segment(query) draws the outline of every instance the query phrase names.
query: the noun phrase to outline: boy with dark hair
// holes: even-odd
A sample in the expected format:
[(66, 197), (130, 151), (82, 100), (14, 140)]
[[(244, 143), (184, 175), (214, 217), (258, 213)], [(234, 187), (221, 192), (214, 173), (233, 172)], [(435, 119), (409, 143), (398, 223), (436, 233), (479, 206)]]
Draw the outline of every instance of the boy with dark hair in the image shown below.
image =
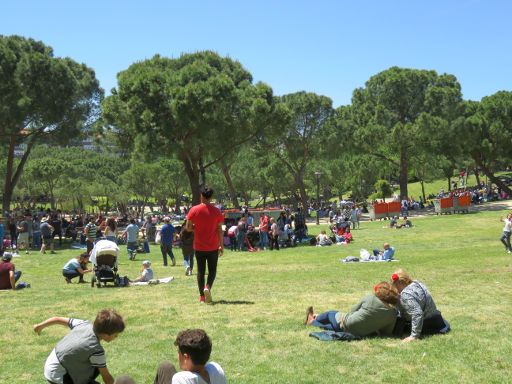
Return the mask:
[(174, 365), (168, 362), (161, 363), (158, 369), (156, 377), (154, 381), (155, 384), (166, 384), (170, 383), (172, 377), (172, 384), (226, 384), (226, 378), (223, 370), (220, 365), (214, 362), (208, 362), (212, 348), (212, 344), (210, 339), (204, 330), (198, 329), (189, 329), (180, 332), (177, 337), (174, 343), (178, 348), (178, 356), (179, 366), (182, 371), (177, 373)]
[[(195, 251), (197, 270), (197, 279), (200, 296), (200, 303), (212, 304), (212, 299), (211, 290), (216, 277), (218, 260), (219, 256), (223, 254), (224, 248), (224, 239), (222, 225), (224, 222), (224, 216), (219, 209), (210, 202), (213, 194), (213, 190), (207, 187), (201, 186), (201, 203), (191, 208), (187, 214), (186, 231), (190, 232), (194, 231), (194, 238), (193, 247)], [(205, 283), (206, 266), (208, 266), (208, 276)]]
[(105, 352), (99, 341), (111, 342), (125, 329), (124, 319), (112, 309), (103, 309), (97, 315), (93, 325), (88, 321), (63, 317), (53, 317), (33, 326), (34, 331), (39, 334), (46, 327), (57, 324), (67, 326), (72, 330), (60, 340), (47, 358), (44, 369), (44, 376), (49, 383), (56, 384), (94, 384), (96, 376), (101, 375), (105, 384), (114, 384), (114, 379), (107, 368)]

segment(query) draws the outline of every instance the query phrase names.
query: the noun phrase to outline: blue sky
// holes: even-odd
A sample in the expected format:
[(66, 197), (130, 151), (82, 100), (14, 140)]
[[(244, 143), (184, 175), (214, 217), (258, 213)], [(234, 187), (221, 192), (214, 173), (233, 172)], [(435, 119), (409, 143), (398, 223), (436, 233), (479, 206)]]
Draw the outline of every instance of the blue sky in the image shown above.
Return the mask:
[(428, 69), (454, 74), (461, 84), (464, 98), (478, 100), (499, 90), (512, 90), (512, 1), (504, 0), (370, 0), (336, 1), (268, 0), (248, 1), (172, 0), (120, 1), (5, 0), (0, 6), (0, 35), (16, 34), (37, 39), (53, 47), (56, 56), (68, 56), (93, 68), (107, 94), (116, 84), (116, 74), (135, 62), (158, 54), (177, 58), (181, 53), (209, 49), (238, 60), (253, 74), (254, 80), (270, 84), (277, 95), (304, 90), (328, 96), (333, 99), (334, 106), (349, 104), (353, 89), (363, 86), (369, 77), (392, 66)]

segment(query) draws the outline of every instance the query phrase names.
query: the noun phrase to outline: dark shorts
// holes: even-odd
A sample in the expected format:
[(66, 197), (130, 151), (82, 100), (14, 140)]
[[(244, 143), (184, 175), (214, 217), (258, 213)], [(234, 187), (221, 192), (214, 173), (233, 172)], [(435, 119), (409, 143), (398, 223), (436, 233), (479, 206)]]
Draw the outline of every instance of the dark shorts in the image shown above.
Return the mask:
[(51, 245), (53, 241), (53, 238), (51, 237), (45, 237), (41, 238), (43, 239), (43, 244), (46, 245)]

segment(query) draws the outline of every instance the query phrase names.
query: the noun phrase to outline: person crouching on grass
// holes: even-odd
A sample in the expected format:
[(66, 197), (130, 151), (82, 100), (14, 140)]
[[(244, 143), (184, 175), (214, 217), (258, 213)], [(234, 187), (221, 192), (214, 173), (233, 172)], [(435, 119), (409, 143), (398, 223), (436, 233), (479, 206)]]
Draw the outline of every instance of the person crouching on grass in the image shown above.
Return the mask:
[(103, 309), (97, 315), (93, 325), (89, 321), (63, 317), (53, 317), (33, 326), (34, 331), (39, 335), (45, 327), (57, 324), (67, 326), (72, 330), (60, 340), (47, 358), (44, 369), (44, 375), (47, 381), (52, 384), (89, 384), (96, 383), (95, 378), (100, 374), (105, 384), (114, 384), (114, 379), (107, 368), (105, 352), (99, 341), (110, 342), (117, 338), (120, 333), (124, 331), (125, 325), (123, 318), (118, 313), (111, 309)]
[(84, 274), (93, 271), (87, 268), (87, 264), (89, 263), (89, 259), (90, 255), (86, 251), (78, 256), (71, 259), (63, 266), (62, 273), (67, 283), (71, 283), (72, 279), (79, 276), (79, 283), (85, 283), (84, 278)]

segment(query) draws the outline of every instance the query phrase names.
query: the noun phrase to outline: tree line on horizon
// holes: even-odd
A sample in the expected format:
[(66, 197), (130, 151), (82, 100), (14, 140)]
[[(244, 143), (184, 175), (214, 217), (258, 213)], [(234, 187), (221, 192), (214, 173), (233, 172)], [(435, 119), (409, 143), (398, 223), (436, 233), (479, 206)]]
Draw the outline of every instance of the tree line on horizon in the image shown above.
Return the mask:
[[(39, 41), (19, 36), (0, 36), (0, 167), (4, 172), (2, 187), (3, 211), (9, 210), (12, 202), (27, 199), (35, 205), (37, 195), (49, 197), (53, 206), (58, 201), (82, 209), (100, 196), (114, 205), (124, 205), (134, 196), (144, 204), (158, 201), (160, 205), (179, 204), (184, 195), (190, 194), (192, 203), (199, 202), (199, 184), (213, 185), (218, 197), (237, 207), (257, 196), (263, 201), (285, 198), (307, 207), (318, 186), (324, 199), (349, 193), (357, 200), (367, 199), (380, 181), (397, 182), (400, 196), (408, 196), (408, 181), (417, 180), (423, 183), (439, 178), (449, 179), (462, 168), (486, 175), (491, 182), (510, 194), (510, 189), (495, 174), (509, 165), (512, 152), (512, 91), (501, 91), (477, 101), (463, 100), (460, 83), (454, 75), (428, 70), (393, 67), (371, 76), (364, 86), (354, 90), (351, 104), (334, 108), (329, 97), (304, 91), (278, 96), (274, 95), (271, 86), (262, 82), (254, 83), (252, 76), (239, 62), (210, 51), (183, 54), (177, 58), (158, 56), (134, 63), (117, 75), (117, 85), (106, 98), (92, 69), (69, 58), (54, 57), (52, 48)], [(93, 135), (100, 148), (94, 151), (65, 147), (87, 135)], [(23, 156), (15, 157), (15, 147), (25, 143)]]

